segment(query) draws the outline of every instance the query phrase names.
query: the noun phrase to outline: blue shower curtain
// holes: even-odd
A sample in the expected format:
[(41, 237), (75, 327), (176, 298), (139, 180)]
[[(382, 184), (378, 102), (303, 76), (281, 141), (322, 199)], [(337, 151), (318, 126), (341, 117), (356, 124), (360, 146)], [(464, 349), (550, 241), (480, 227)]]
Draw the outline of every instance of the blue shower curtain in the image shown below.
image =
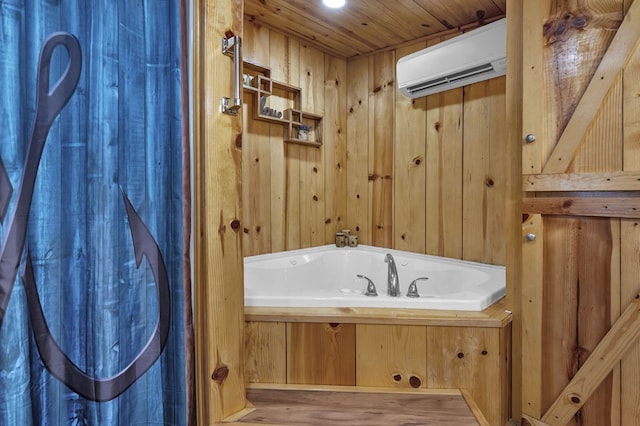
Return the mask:
[[(0, 221), (0, 425), (188, 425), (192, 409), (190, 292), (188, 278), (188, 183), (185, 162), (185, 136), (184, 5), (182, 0), (0, 0)], [(77, 84), (69, 83), (77, 70)], [(49, 124), (41, 117), (51, 115)]]

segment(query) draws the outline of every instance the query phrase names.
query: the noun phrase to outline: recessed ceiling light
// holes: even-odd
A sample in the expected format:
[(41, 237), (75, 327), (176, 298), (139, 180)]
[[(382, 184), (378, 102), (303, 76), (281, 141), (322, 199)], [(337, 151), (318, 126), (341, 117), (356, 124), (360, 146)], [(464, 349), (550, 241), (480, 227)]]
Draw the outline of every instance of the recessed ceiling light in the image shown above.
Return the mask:
[(345, 0), (323, 0), (323, 4), (328, 7), (333, 8), (339, 8), (344, 6), (346, 2)]

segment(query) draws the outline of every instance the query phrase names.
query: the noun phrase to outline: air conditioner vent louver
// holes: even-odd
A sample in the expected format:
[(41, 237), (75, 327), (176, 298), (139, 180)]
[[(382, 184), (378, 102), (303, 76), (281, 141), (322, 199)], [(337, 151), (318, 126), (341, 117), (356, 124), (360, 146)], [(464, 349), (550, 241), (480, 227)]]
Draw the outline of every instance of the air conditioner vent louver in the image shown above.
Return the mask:
[(410, 93), (417, 93), (427, 89), (435, 88), (439, 86), (449, 85), (463, 79), (480, 76), (480, 75), (494, 72), (493, 64), (489, 63), (458, 72), (445, 77), (424, 82), (407, 88)]
[(504, 75), (506, 71), (506, 19), (502, 19), (400, 59), (397, 64), (398, 87), (402, 93), (409, 97), (414, 98), (440, 92), (484, 80)]

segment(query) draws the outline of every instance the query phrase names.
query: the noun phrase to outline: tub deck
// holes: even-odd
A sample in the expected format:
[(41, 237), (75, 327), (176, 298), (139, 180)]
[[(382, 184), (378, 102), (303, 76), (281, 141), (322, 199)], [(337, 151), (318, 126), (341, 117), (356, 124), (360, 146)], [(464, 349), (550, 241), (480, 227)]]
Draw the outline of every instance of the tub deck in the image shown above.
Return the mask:
[(319, 323), (331, 322), (367, 324), (387, 324), (447, 326), (501, 328), (510, 323), (512, 319), (512, 313), (506, 309), (504, 299), (500, 300), (482, 311), (462, 311), (410, 309), (376, 308), (318, 308), (270, 307), (245, 307), (245, 321), (268, 322), (278, 321), (291, 322), (315, 322)]
[(248, 388), (247, 396), (252, 406), (233, 419), (228, 419), (228, 424), (241, 425), (293, 425), (322, 426), (326, 425), (371, 426), (384, 426), (404, 424), (429, 424), (465, 426), (489, 425), (471, 399), (458, 390), (418, 391), (404, 391), (370, 388), (336, 387), (262, 386)]

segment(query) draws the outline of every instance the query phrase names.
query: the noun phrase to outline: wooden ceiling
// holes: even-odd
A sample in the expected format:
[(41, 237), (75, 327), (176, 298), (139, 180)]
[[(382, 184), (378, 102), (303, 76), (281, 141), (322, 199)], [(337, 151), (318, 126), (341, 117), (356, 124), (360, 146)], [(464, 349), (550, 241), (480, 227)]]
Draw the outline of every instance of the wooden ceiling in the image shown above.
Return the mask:
[(321, 0), (245, 0), (244, 11), (249, 20), (297, 38), (336, 56), (347, 58), (351, 58), (402, 45), (412, 41), (428, 39), (436, 35), (473, 27), (506, 16), (506, 0), (347, 0), (346, 6), (340, 9), (331, 9), (324, 6)]

